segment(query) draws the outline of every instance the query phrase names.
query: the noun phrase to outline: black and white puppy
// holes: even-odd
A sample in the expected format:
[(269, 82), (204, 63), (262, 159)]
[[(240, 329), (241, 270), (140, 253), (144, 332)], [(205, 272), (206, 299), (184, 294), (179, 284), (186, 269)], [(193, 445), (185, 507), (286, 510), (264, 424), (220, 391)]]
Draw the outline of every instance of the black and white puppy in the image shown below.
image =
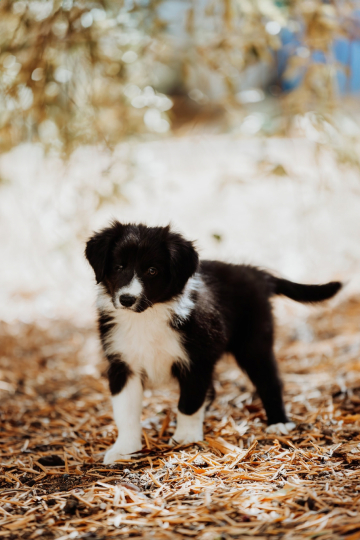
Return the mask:
[(203, 439), (203, 423), (205, 407), (212, 400), (214, 393), (212, 381), (214, 366), (225, 352), (232, 353), (240, 367), (246, 372), (257, 389), (266, 412), (269, 425), (288, 423), (282, 397), (282, 386), (278, 373), (273, 351), (273, 321), (270, 300), (271, 295), (283, 295), (301, 302), (315, 302), (331, 298), (340, 288), (342, 283), (334, 282), (323, 285), (303, 285), (277, 278), (257, 268), (214, 261), (200, 261), (193, 244), (168, 227), (148, 227), (144, 225), (124, 224), (115, 221), (107, 228), (93, 235), (86, 244), (86, 256), (95, 273), (98, 289), (97, 303), (100, 335), (104, 351), (109, 363), (108, 373), (115, 421), (118, 429), (118, 436), (114, 445), (106, 453), (104, 463), (112, 463), (141, 449), (141, 417), (143, 389), (148, 386), (160, 387), (173, 381), (178, 384), (180, 395), (178, 404), (177, 425), (173, 439), (179, 443), (192, 443)]

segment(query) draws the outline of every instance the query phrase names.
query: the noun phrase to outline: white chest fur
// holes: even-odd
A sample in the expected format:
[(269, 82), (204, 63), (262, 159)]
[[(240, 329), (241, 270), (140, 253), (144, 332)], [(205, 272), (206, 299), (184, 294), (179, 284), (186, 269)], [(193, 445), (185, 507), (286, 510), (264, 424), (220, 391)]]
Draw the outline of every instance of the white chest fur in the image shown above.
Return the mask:
[(119, 310), (115, 317), (117, 324), (109, 335), (108, 345), (110, 353), (120, 353), (125, 361), (129, 364), (132, 370), (141, 374), (146, 373), (148, 383), (152, 386), (169, 383), (171, 379), (171, 367), (175, 360), (184, 363), (188, 363), (188, 358), (182, 346), (180, 333), (171, 328), (169, 323), (172, 314), (168, 306), (158, 304), (142, 313), (134, 313), (127, 310)]
[(181, 341), (181, 334), (169, 325), (175, 313), (182, 321), (189, 316), (194, 304), (190, 305), (189, 287), (179, 299), (165, 303), (157, 304), (141, 313), (136, 313), (126, 309), (115, 309), (109, 297), (101, 286), (98, 296), (98, 307), (113, 317), (115, 325), (106, 336), (105, 350), (106, 354), (120, 354), (124, 361), (128, 363), (133, 372), (141, 375), (146, 374), (146, 385), (154, 387), (168, 384), (172, 381), (171, 368), (175, 361), (188, 366), (189, 359)]

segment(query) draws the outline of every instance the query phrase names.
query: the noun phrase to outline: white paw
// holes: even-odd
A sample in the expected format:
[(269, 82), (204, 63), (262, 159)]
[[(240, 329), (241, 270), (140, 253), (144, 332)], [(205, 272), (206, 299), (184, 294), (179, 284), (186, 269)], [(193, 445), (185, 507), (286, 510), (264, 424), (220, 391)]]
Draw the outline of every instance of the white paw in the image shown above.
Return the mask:
[(116, 449), (110, 448), (105, 454), (103, 462), (105, 465), (112, 464), (119, 460), (130, 459), (131, 459), (131, 455), (126, 454), (122, 454), (116, 451)]
[(279, 423), (273, 424), (267, 427), (266, 430), (267, 433), (273, 433), (279, 435), (288, 435), (290, 431), (292, 431), (296, 426), (297, 425), (293, 422), (288, 422), (284, 423)]
[(203, 433), (202, 429), (200, 429), (192, 431), (186, 431), (186, 432), (181, 429), (176, 429), (176, 430), (171, 440), (172, 445), (173, 444), (182, 444), (184, 445), (193, 443), (198, 442), (203, 440)]
[(131, 459), (135, 457), (133, 453), (141, 450), (141, 443), (130, 445), (119, 444), (116, 442), (105, 454), (103, 462), (105, 464), (113, 464), (118, 460)]
[(184, 445), (193, 443), (198, 442), (203, 440), (203, 425), (204, 417), (205, 405), (202, 405), (198, 411), (191, 415), (187, 415), (182, 413), (178, 410), (177, 419), (177, 426), (174, 434), (171, 441), (176, 444), (184, 444)]

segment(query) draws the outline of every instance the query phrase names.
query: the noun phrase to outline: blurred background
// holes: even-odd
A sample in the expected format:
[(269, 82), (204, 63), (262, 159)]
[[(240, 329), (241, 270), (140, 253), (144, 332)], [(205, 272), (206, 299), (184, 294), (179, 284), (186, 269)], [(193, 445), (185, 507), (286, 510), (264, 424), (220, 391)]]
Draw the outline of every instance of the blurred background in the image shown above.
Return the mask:
[[(2, 0), (0, 4), (0, 318), (6, 322), (64, 318), (86, 324), (94, 320), (94, 277), (83, 256), (84, 243), (93, 230), (104, 226), (114, 217), (122, 221), (142, 221), (148, 224), (171, 224), (196, 242), (202, 256), (260, 265), (293, 280), (313, 282), (342, 278), (349, 282), (343, 294), (352, 295), (360, 289), (360, 122), (360, 1), (287, 0), (103, 0)], [(278, 307), (279, 317), (287, 320), (288, 310)], [(298, 307), (298, 315), (305, 318), (309, 308)]]

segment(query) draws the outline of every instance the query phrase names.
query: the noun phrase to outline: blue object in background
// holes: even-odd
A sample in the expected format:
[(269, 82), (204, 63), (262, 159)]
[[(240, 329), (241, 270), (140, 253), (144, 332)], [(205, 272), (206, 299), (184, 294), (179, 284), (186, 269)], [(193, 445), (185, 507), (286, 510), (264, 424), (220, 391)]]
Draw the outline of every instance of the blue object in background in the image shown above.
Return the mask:
[(347, 70), (337, 69), (337, 77), (340, 94), (355, 94), (360, 93), (360, 39), (352, 40), (352, 41), (343, 38), (335, 40), (333, 49), (336, 60), (347, 68)]
[[(338, 65), (337, 74), (337, 89), (341, 95), (348, 94), (360, 94), (360, 40), (357, 35), (355, 40), (351, 40), (343, 38), (338, 38), (334, 40), (332, 54), (337, 63), (344, 65), (344, 70)], [(277, 63), (277, 74), (280, 81), (282, 90), (286, 92), (293, 90), (300, 84), (307, 68), (300, 69), (298, 74), (295, 78), (288, 79), (283, 76), (287, 66), (288, 60), (290, 57), (297, 54), (297, 49), (304, 46), (296, 35), (291, 32), (287, 29), (283, 29), (281, 32), (282, 48), (276, 53)], [(310, 60), (308, 61), (316, 63), (326, 63), (327, 60), (323, 51), (314, 51)]]
[[(334, 44), (334, 56), (338, 62), (344, 65), (344, 68), (349, 65), (350, 53), (350, 41), (342, 38), (336, 40)], [(337, 79), (338, 87), (340, 94), (344, 94), (348, 92), (348, 84), (349, 74), (346, 73), (345, 69), (338, 69), (337, 72)]]
[(350, 48), (350, 68), (351, 72), (350, 81), (350, 93), (360, 93), (360, 40), (356, 40), (351, 43)]

